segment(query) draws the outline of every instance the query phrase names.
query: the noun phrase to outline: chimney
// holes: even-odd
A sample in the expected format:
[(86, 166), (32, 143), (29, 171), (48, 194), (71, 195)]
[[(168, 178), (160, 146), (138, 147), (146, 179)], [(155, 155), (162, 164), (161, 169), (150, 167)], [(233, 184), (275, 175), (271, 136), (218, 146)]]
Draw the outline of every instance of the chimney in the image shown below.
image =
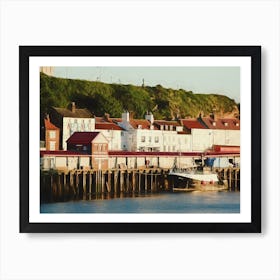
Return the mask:
[(46, 114), (45, 117), (46, 120), (50, 121), (50, 119), (49, 114)]
[(75, 102), (72, 102), (71, 111), (73, 113), (77, 112), (76, 111), (76, 107)]
[(105, 113), (104, 116), (105, 120), (109, 122), (110, 120), (109, 121), (110, 115), (111, 114)]
[(214, 120), (216, 120), (216, 116), (215, 112), (217, 111), (216, 107), (214, 107), (211, 114), (210, 113), (210, 117)]
[(129, 122), (130, 118), (129, 117), (129, 112), (128, 111), (124, 111), (126, 112), (122, 113), (122, 122)]
[(151, 112), (147, 112), (145, 116), (146, 121), (147, 119), (152, 125), (154, 121), (154, 119), (153, 114)]

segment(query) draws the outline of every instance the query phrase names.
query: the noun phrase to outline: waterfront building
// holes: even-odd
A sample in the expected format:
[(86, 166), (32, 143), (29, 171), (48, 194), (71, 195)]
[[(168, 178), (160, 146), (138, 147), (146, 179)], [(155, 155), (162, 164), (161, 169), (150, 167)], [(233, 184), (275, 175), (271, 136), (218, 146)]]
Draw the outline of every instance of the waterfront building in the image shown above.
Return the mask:
[(95, 131), (95, 121), (94, 116), (88, 109), (84, 109), (76, 108), (75, 102), (72, 102), (70, 107), (66, 108), (52, 107), (50, 111), (50, 116), (54, 124), (59, 128), (61, 132), (60, 141), (60, 149), (66, 150), (67, 146), (66, 141), (74, 132), (91, 132)]
[(115, 119), (110, 118), (109, 114), (105, 114), (104, 117), (95, 117), (95, 131), (100, 132), (109, 140), (108, 146), (109, 144), (108, 149), (111, 150), (121, 150), (122, 148), (122, 135), (124, 135), (124, 130), (114, 122)]
[(197, 151), (202, 152), (206, 150), (211, 149), (215, 145), (240, 146), (240, 122), (238, 119), (230, 118), (225, 119), (223, 118), (218, 119), (211, 117), (201, 117), (201, 116), (197, 119), (182, 119), (181, 122), (185, 129), (191, 136), (191, 147), (192, 151)]
[(102, 133), (98, 132), (76, 132), (71, 135), (67, 141), (67, 150), (69, 151), (80, 152), (88, 154), (90, 159), (85, 166), (93, 168), (102, 169), (108, 169), (108, 145), (109, 141)]
[(175, 167), (185, 169), (195, 167), (202, 164), (202, 160), (207, 166), (210, 161), (213, 167), (222, 168), (234, 166), (235, 167), (239, 167), (240, 163), (240, 147), (218, 146), (214, 146), (217, 148), (201, 153), (203, 152), (140, 152), (118, 151), (109, 151), (104, 153), (104, 151), (100, 154), (98, 150), (93, 153), (92, 155), (87, 152), (83, 152), (82, 149), (65, 151), (40, 151), (41, 163), (41, 170), (47, 170), (54, 169), (68, 171), (78, 169), (93, 169), (97, 170), (118, 169), (135, 169), (156, 168), (171, 169)]
[(49, 116), (48, 114), (44, 120), (45, 138), (45, 150), (51, 150), (51, 151), (55, 150), (59, 150), (59, 146), (60, 140), (59, 142), (60, 136), (60, 129), (53, 124), (52, 124), (50, 120)]
[(186, 133), (183, 129), (183, 126), (179, 122), (175, 121), (154, 120), (153, 114), (148, 112), (145, 116), (145, 119), (137, 119), (131, 118), (129, 112), (123, 112), (121, 122), (118, 122), (118, 125), (123, 128), (124, 132), (122, 134), (122, 150), (130, 151), (151, 152), (185, 152), (190, 151), (191, 147), (190, 144), (191, 136)]

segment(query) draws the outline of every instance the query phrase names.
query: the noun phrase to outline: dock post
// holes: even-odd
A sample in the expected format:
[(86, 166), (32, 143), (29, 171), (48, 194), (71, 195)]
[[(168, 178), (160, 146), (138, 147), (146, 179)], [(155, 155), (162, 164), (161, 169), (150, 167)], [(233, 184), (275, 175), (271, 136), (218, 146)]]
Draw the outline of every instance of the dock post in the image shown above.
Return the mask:
[(72, 172), (69, 172), (69, 192), (71, 195), (71, 197), (75, 196), (74, 180), (74, 176)]
[(235, 177), (235, 190), (237, 190), (238, 176), (238, 171), (239, 170), (235, 169), (235, 175), (234, 173)]
[(108, 170), (108, 175), (107, 190), (110, 194), (111, 192), (111, 188), (112, 190), (111, 185), (111, 177), (112, 173)]
[(123, 177), (124, 175), (122, 171), (120, 171), (120, 191), (121, 193), (125, 190), (123, 188), (124, 178)]
[(126, 192), (129, 193), (130, 191), (130, 187), (129, 180), (130, 174), (128, 170), (126, 172)]
[(135, 177), (136, 175), (134, 171), (132, 171), (132, 192), (135, 193)]
[(142, 175), (139, 169), (138, 178), (138, 191), (140, 194), (141, 190), (141, 175)]
[(98, 194), (99, 191), (98, 184), (99, 183), (98, 176), (99, 171), (96, 170), (95, 173), (95, 194)]
[(92, 174), (93, 173), (89, 172), (88, 185), (89, 199), (90, 200), (91, 200), (92, 190)]
[(228, 179), (229, 183), (229, 188), (231, 191), (232, 185), (232, 169), (227, 170), (229, 171), (229, 181)]
[(145, 186), (144, 187), (146, 193), (147, 191), (147, 172), (145, 169)]
[(82, 175), (83, 185), (82, 184), (83, 190), (83, 200), (85, 198), (86, 192), (86, 172), (84, 171), (82, 171)]
[(105, 176), (102, 170), (101, 173), (101, 183), (102, 193), (105, 193)]
[(53, 175), (51, 174), (50, 178), (49, 193), (49, 201), (52, 202), (53, 198)]
[(117, 188), (118, 178), (118, 174), (119, 170), (115, 170), (114, 173), (114, 191), (115, 195), (117, 192)]

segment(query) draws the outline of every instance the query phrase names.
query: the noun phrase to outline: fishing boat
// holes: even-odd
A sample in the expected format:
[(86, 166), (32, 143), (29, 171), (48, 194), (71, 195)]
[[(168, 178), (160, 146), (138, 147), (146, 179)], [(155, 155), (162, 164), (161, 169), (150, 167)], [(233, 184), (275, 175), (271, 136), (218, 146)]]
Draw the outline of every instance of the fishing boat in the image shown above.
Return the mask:
[(195, 170), (171, 170), (169, 174), (173, 179), (173, 191), (175, 192), (182, 191), (186, 192), (191, 191), (219, 191), (228, 189), (228, 185), (227, 181), (219, 178), (217, 174), (205, 169), (201, 171)]

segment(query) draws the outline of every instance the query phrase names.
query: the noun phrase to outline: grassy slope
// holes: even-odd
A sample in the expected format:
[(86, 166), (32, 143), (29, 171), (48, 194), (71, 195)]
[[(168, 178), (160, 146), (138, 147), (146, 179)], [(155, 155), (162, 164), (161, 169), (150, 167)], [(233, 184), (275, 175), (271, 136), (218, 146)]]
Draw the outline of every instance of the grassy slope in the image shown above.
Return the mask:
[(134, 118), (142, 118), (147, 110), (152, 111), (156, 119), (171, 119), (189, 117), (197, 117), (202, 111), (206, 116), (215, 108), (217, 113), (224, 114), (236, 113), (237, 109), (237, 105), (235, 101), (223, 95), (213, 94), (197, 94), (182, 89), (178, 90), (164, 88), (160, 85), (153, 87), (141, 87), (132, 85), (112, 84), (108, 84), (100, 82), (59, 78), (51, 77), (41, 73), (40, 93), (41, 95), (41, 111), (42, 115), (47, 112), (50, 106), (67, 107), (70, 102), (75, 101), (78, 108), (87, 108), (98, 116), (104, 115), (105, 111), (113, 117), (120, 117), (123, 110), (134, 111)]

